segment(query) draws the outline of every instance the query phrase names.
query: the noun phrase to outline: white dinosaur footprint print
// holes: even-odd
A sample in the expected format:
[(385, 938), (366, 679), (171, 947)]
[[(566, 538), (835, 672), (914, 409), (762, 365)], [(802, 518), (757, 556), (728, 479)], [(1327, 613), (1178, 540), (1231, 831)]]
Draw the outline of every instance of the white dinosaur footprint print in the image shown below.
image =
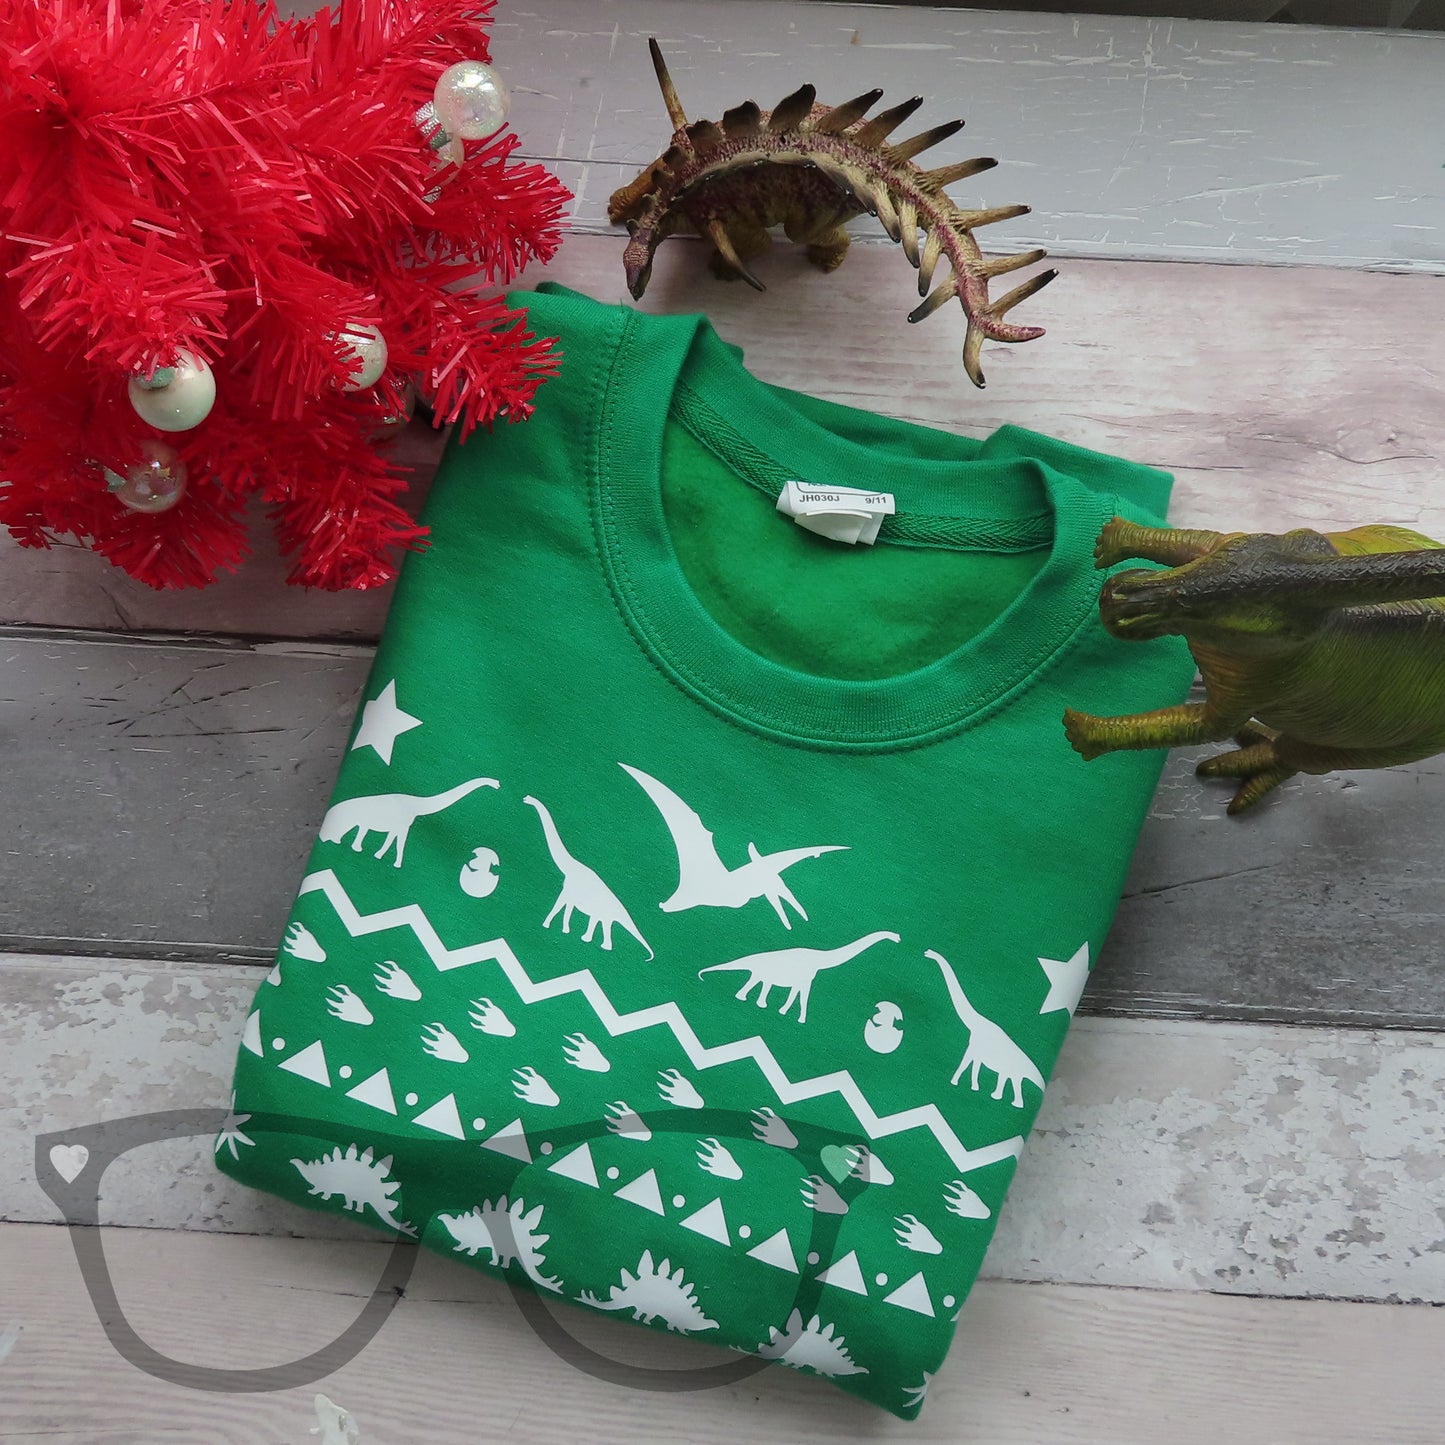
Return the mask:
[(905, 1395), (905, 1408), (911, 1408), (921, 1406), (925, 1399), (933, 1376), (931, 1372), (921, 1371), (921, 1384), (911, 1387), (902, 1387)]
[(344, 800), (332, 806), (323, 819), (320, 830), (321, 841), (337, 844), (343, 844), (347, 834), (354, 832), (351, 850), (361, 853), (368, 833), (383, 833), (382, 845), (373, 856), (379, 860), (390, 850), (394, 850), (393, 866), (400, 869), (410, 829), (418, 817), (442, 812), (478, 788), (500, 788), (496, 779), (478, 778), (436, 795), (421, 796), (396, 793), (365, 796)]
[(897, 1243), (907, 1249), (917, 1252), (936, 1255), (942, 1253), (943, 1246), (926, 1225), (913, 1215), (896, 1216), (894, 1226)]
[(642, 1143), (652, 1139), (652, 1132), (647, 1125), (625, 1101), (617, 1101), (606, 1106), (609, 1116), (606, 1121), (608, 1128), (620, 1136), (635, 1139)]
[(472, 1001), (469, 1015), (473, 1028), (493, 1036), (506, 1037), (514, 1037), (517, 1031), (515, 1026), (500, 1007), (487, 998), (479, 998)]
[(386, 960), (380, 964), (373, 978), (378, 990), (390, 997), (404, 1001), (419, 1001), (422, 997), (421, 991), (405, 970), (392, 960)]
[(658, 1072), (658, 1088), (660, 1096), (667, 1102), (676, 1106), (694, 1109), (705, 1108), (705, 1102), (692, 1083), (676, 1069), (669, 1069)]
[(973, 1190), (962, 1179), (953, 1181), (945, 1189), (943, 1199), (949, 1211), (960, 1217), (968, 1219), (986, 1219), (990, 1217), (991, 1210), (987, 1203)]
[(840, 1196), (832, 1184), (820, 1175), (813, 1174), (804, 1179), (801, 1188), (804, 1201), (810, 1208), (818, 1212), (841, 1215), (847, 1213), (849, 1206)]
[(374, 1021), (374, 1017), (363, 1001), (346, 984), (332, 986), (328, 991), (327, 1000), (328, 1011), (339, 1020), (359, 1025), (371, 1025)]
[(798, 1140), (786, 1123), (776, 1115), (771, 1108), (764, 1106), (754, 1110), (753, 1130), (755, 1137), (758, 1141), (786, 1149), (797, 1148)]
[(966, 1070), (970, 1072), (972, 1090), (980, 1089), (980, 1069), (985, 1068), (995, 1073), (997, 1081), (991, 1099), (1001, 1099), (1006, 1086), (1011, 1088), (1013, 1107), (1023, 1108), (1022, 1083), (1031, 1082), (1042, 1091), (1047, 1083), (1035, 1064), (998, 1024), (981, 1015), (969, 1002), (948, 960), (931, 949), (924, 954), (939, 965), (955, 1011), (970, 1031), (965, 1053), (950, 1082), (956, 1086)]
[(889, 1185), (895, 1182), (895, 1176), (879, 1158), (866, 1146), (849, 1146), (849, 1153), (851, 1158), (850, 1173), (855, 1177), (875, 1185)]
[(560, 1098), (547, 1081), (530, 1066), (525, 1066), (515, 1070), (513, 1077), (513, 1089), (517, 1097), (531, 1103), (547, 1107), (554, 1107), (560, 1103)]
[(567, 1063), (585, 1071), (604, 1073), (610, 1071), (611, 1063), (584, 1033), (578, 1032), (566, 1036), (563, 1045), (564, 1056)]
[(284, 936), (284, 949), (291, 956), (304, 961), (325, 962), (328, 954), (312, 933), (300, 921), (292, 921)]
[(438, 1022), (428, 1026), (422, 1033), (422, 1043), (427, 1053), (439, 1059), (450, 1062), (465, 1063), (469, 1061), (470, 1055), (458, 1039), (442, 1023)]
[(705, 1171), (718, 1177), (733, 1180), (740, 1180), (743, 1176), (743, 1171), (729, 1150), (715, 1138), (700, 1139), (697, 1157), (698, 1165)]

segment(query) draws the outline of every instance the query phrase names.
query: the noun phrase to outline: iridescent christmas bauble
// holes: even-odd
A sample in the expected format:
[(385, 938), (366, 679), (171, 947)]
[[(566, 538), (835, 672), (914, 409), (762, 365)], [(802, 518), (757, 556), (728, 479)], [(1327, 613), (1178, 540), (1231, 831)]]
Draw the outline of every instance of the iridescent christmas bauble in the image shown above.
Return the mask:
[(179, 503), (185, 492), (188, 479), (187, 469), (173, 448), (159, 439), (147, 439), (140, 444), (142, 459), (126, 467), (122, 474), (107, 467), (104, 472), (109, 491), (128, 509), (143, 513), (157, 513), (167, 511)]
[(206, 419), (213, 407), (216, 395), (215, 376), (207, 364), (188, 351), (179, 351), (174, 366), (162, 368), (148, 376), (132, 377), (129, 383), (129, 397), (133, 407), (142, 420), (162, 431), (175, 432), (190, 430)]
[(455, 64), (443, 72), (436, 84), (433, 101), (438, 122), (451, 137), (469, 140), (484, 140), (497, 133), (506, 122), (510, 101), (508, 88), (495, 70), (480, 61), (471, 60)]
[(378, 381), (386, 368), (388, 360), (388, 348), (380, 330), (376, 326), (351, 324), (342, 330), (338, 339), (350, 351), (352, 358), (350, 378), (343, 384), (343, 390), (350, 392), (370, 388)]
[(414, 414), (417, 398), (415, 384), (409, 380), (403, 386), (400, 407), (390, 411), (379, 422), (373, 434), (374, 439), (381, 441), (391, 439), (400, 434), (410, 422)]

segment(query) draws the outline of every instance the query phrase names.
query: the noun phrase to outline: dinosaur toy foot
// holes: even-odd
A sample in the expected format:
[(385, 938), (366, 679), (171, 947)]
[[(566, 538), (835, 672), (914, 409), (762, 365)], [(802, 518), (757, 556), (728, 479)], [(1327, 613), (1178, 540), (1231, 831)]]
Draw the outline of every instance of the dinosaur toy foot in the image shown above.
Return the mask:
[(1222, 534), (1212, 531), (1147, 527), (1117, 516), (1104, 526), (1097, 541), (1094, 554), (1097, 568), (1103, 569), (1129, 559), (1140, 559), (1177, 566), (1205, 555), (1222, 540)]
[(1064, 731), (1071, 746), (1085, 761), (1092, 761), (1113, 749), (1100, 726), (1106, 719), (1067, 707), (1063, 716)]
[(1229, 816), (1238, 816), (1299, 771), (1280, 761), (1276, 747), (1276, 734), (1252, 723), (1247, 725), (1236, 735), (1237, 749), (1200, 761), (1195, 770), (1197, 776), (1205, 778), (1240, 779), (1240, 785), (1227, 807)]

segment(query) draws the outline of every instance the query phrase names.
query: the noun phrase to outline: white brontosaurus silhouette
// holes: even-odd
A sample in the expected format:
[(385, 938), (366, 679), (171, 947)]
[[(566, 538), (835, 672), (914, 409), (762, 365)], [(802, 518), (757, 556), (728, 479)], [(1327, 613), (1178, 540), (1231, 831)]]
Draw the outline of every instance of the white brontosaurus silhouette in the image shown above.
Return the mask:
[(323, 841), (341, 844), (349, 831), (356, 830), (351, 846), (353, 850), (361, 853), (367, 833), (377, 831), (385, 835), (381, 846), (374, 855), (379, 860), (394, 846), (394, 866), (400, 869), (410, 828), (419, 816), (441, 812), (468, 794), (480, 788), (499, 788), (500, 784), (496, 779), (478, 778), (436, 795), (421, 796), (396, 793), (357, 797), (337, 803), (328, 810), (321, 824), (320, 836)]
[(563, 876), (562, 887), (552, 908), (542, 924), (547, 928), (560, 910), (562, 914), (562, 932), (570, 932), (570, 921), (575, 908), (588, 916), (588, 925), (583, 937), (583, 942), (591, 942), (600, 923), (602, 931), (601, 947), (606, 950), (612, 950), (612, 928), (619, 924), (647, 950), (649, 961), (656, 955), (634, 923), (623, 904), (595, 871), (572, 856), (565, 847), (550, 812), (537, 798), (527, 795), (522, 801), (537, 810), (551, 858)]
[(949, 962), (937, 952), (926, 950), (925, 956), (935, 961), (941, 969), (954, 1007), (959, 1017), (969, 1030), (969, 1039), (965, 1053), (950, 1082), (956, 1086), (966, 1069), (971, 1071), (972, 1090), (979, 1090), (979, 1073), (981, 1066), (997, 1074), (997, 1085), (991, 1096), (995, 1101), (1001, 1098), (1006, 1085), (1011, 1086), (1013, 1107), (1023, 1107), (1022, 1082), (1032, 1082), (1043, 1091), (1046, 1082), (1035, 1064), (998, 1024), (981, 1015), (968, 1001)]
[(697, 976), (716, 971), (748, 971), (749, 977), (734, 997), (743, 1001), (754, 985), (761, 985), (756, 1003), (766, 1008), (771, 987), (785, 986), (790, 990), (779, 1011), (784, 1016), (795, 1001), (799, 1003), (798, 1022), (805, 1022), (809, 995), (814, 978), (819, 971), (840, 966), (882, 940), (900, 942), (900, 935), (890, 932), (874, 932), (849, 944), (833, 949), (795, 947), (755, 954), (702, 969)]
[(679, 884), (672, 896), (660, 904), (662, 911), (673, 912), (702, 906), (739, 908), (756, 898), (767, 898), (786, 929), (793, 926), (782, 905), (787, 904), (806, 922), (808, 915), (781, 878), (784, 871), (803, 860), (846, 849), (846, 845), (827, 845), (760, 854), (754, 842), (749, 844), (749, 862), (728, 870), (715, 849), (713, 833), (705, 828), (699, 815), (666, 785), (638, 769), (620, 764), (646, 791), (662, 815), (674, 841), (679, 863)]

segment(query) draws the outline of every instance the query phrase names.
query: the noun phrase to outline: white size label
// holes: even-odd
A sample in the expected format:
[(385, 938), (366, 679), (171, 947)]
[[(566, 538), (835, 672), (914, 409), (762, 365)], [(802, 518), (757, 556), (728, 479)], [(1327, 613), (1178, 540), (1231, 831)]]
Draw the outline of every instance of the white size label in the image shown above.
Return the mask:
[(777, 509), (793, 518), (801, 526), (818, 534), (843, 543), (871, 545), (876, 542), (883, 517), (896, 512), (894, 495), (888, 493), (841, 487), (830, 487), (789, 479), (778, 498)]
[(892, 494), (844, 487), (829, 487), (791, 480), (787, 484), (789, 506), (785, 510), (796, 516), (820, 512), (843, 511), (858, 511), (888, 515), (896, 513), (895, 500)]

